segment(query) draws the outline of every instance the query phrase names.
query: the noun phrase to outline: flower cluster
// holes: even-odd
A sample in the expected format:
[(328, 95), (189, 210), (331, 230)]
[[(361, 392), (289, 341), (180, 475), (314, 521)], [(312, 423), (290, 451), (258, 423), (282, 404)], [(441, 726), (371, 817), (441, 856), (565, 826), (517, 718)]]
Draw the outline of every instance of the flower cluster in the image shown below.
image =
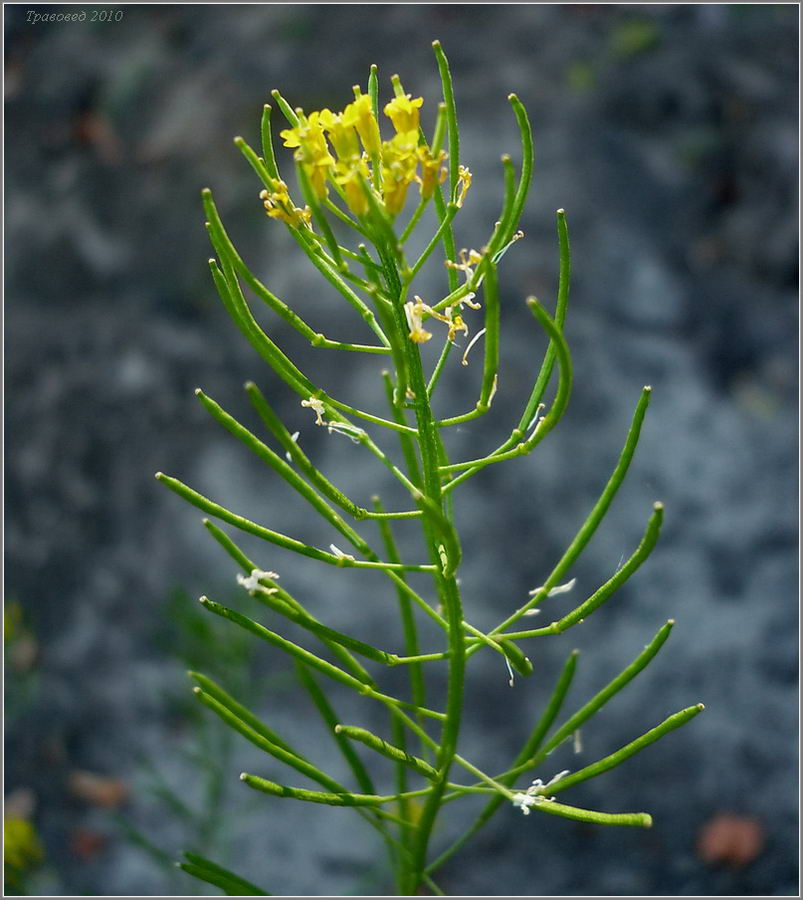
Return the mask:
[[(328, 197), (330, 184), (341, 197), (353, 214), (359, 217), (366, 215), (369, 207), (369, 192), (373, 191), (389, 216), (394, 217), (403, 209), (410, 184), (418, 183), (422, 199), (428, 199), (446, 175), (444, 150), (433, 151), (420, 137), (419, 112), (424, 98), (413, 98), (399, 89), (395, 98), (385, 105), (384, 113), (391, 121), (396, 133), (391, 139), (383, 141), (370, 97), (355, 87), (355, 100), (338, 113), (325, 109), (305, 115), (301, 109), (296, 110), (297, 124), (280, 132), (286, 147), (295, 149), (295, 156), (315, 198), (320, 201)], [(282, 183), (275, 197), (264, 191), (267, 213), (297, 227), (310, 221), (307, 213), (292, 206)], [(461, 167), (461, 202), (470, 181), (470, 173)]]

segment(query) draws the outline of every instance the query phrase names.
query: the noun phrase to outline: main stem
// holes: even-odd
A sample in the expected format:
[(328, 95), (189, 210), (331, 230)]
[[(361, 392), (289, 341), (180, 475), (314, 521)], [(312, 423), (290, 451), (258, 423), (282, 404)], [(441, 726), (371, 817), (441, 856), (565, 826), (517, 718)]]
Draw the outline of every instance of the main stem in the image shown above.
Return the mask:
[[(400, 886), (403, 893), (414, 894), (423, 878), (430, 836), (447, 786), (449, 772), (455, 756), (462, 714), (466, 656), (462, 630), (462, 604), (455, 574), (442, 575), (438, 536), (425, 513), (421, 522), (431, 558), (439, 570), (433, 577), (448, 626), (449, 665), (446, 712), (437, 759), (438, 778), (428, 796), (412, 836), (411, 858), (408, 878)], [(403, 309), (405, 298), (395, 259), (390, 248), (383, 247), (380, 253), (386, 274), (387, 286), (393, 299), (394, 315), (398, 333), (402, 335), (411, 394), (409, 405), (414, 409), (422, 468), (422, 491), (449, 518), (444, 506), (439, 469), (440, 463), (438, 427), (431, 408), (418, 346), (407, 337), (408, 330)]]

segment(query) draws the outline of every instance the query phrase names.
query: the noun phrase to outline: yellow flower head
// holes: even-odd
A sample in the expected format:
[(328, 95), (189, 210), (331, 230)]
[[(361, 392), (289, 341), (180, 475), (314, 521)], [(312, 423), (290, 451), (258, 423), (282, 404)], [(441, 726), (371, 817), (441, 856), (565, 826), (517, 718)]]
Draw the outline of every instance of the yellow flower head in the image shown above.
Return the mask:
[(356, 156), (360, 156), (360, 146), (357, 132), (354, 127), (354, 117), (346, 118), (345, 113), (334, 114), (329, 109), (325, 109), (320, 112), (319, 121), (330, 140), (340, 160), (346, 160)]
[(321, 120), (321, 113), (313, 112), (307, 117), (301, 111), (297, 111), (299, 121), (296, 127), (284, 130), (280, 134), (286, 147), (296, 148), (295, 158), (302, 165), (314, 192), (319, 199), (324, 199), (327, 195), (326, 180), (329, 170), (335, 163), (327, 144)]
[(416, 343), (423, 343), (431, 340), (432, 334), (423, 328), (423, 314), (428, 311), (429, 307), (422, 301), (420, 297), (416, 296), (415, 302), (409, 301), (405, 303), (404, 308), (409, 328), (410, 328), (409, 339)]
[(409, 132), (396, 134), (393, 139), (384, 143), (382, 147), (382, 181), (384, 206), (390, 215), (396, 216), (403, 208), (409, 184), (416, 179), (416, 171), (418, 163), (417, 144), (417, 135)]
[(263, 190), (259, 196), (269, 217), (279, 219), (294, 227), (309, 227), (311, 220), (311, 210), (307, 206), (303, 210), (294, 206), (289, 194), (288, 186), (282, 180), (276, 180), (273, 191)]
[(462, 207), (466, 195), (472, 183), (472, 175), (470, 171), (467, 167), (460, 165), (458, 169), (459, 177), (458, 181), (459, 191), (456, 201), (458, 208)]
[(419, 110), (423, 103), (422, 96), (413, 100), (409, 94), (395, 97), (384, 108), (384, 112), (391, 120), (396, 131), (401, 134), (412, 132), (417, 136), (419, 128)]
[(420, 183), (420, 194), (425, 200), (431, 197), (437, 184), (443, 183), (447, 174), (446, 169), (441, 164), (447, 157), (446, 153), (442, 150), (434, 157), (428, 147), (422, 145), (417, 148), (417, 154), (421, 162), (422, 170), (422, 177), (418, 179)]
[(362, 182), (363, 178), (367, 183), (370, 179), (370, 172), (366, 161), (361, 158), (353, 158), (349, 161), (338, 161), (335, 170), (335, 180), (344, 190), (347, 204), (353, 213), (360, 217), (366, 214), (368, 207), (368, 200)]
[[(483, 257), (481, 253), (473, 249), (467, 251), (465, 248), (460, 250), (460, 263), (449, 260), (445, 260), (446, 267), (464, 272), (467, 284), (474, 275), (474, 268), (481, 262)], [(468, 299), (463, 298), (462, 302), (466, 303), (473, 308), (479, 308), (479, 305), (470, 303)], [(472, 300), (474, 295), (471, 294)]]
[(442, 314), (424, 302), (417, 294), (412, 302), (405, 303), (405, 310), (411, 330), (409, 337), (413, 341), (421, 343), (430, 339), (431, 334), (423, 329), (422, 325), (424, 316), (431, 317), (448, 325), (447, 341), (453, 342), (458, 331), (468, 335), (468, 327), (459, 313), (455, 314), (455, 304), (446, 308), (446, 315)]
[(459, 313), (454, 314), (454, 306), (447, 307), (447, 314), (446, 318), (449, 328), (447, 339), (453, 342), (457, 332), (461, 332), (465, 335), (468, 335), (468, 327)]
[(370, 156), (379, 156), (381, 147), (381, 143), (378, 123), (373, 114), (370, 97), (366, 95), (361, 95), (353, 102), (347, 106), (343, 113), (344, 124), (351, 125), (355, 128), (366, 152)]
[(6, 816), (4, 820), (4, 861), (5, 867), (19, 871), (32, 867), (42, 861), (44, 853), (35, 828), (28, 820), (15, 816)]

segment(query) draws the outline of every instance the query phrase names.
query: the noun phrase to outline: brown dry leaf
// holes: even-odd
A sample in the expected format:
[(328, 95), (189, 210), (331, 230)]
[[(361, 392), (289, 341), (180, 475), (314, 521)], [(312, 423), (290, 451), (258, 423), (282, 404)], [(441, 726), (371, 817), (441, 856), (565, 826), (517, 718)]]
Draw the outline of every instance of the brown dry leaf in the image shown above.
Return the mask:
[(88, 861), (95, 857), (104, 850), (108, 842), (108, 838), (101, 833), (88, 828), (80, 828), (72, 832), (70, 839), (70, 849), (73, 854), (83, 860)]
[(9, 793), (4, 800), (4, 816), (8, 818), (16, 818), (28, 820), (32, 819), (36, 804), (36, 796), (30, 788), (24, 787), (19, 787)]
[(92, 146), (105, 164), (118, 167), (123, 161), (123, 143), (114, 128), (110, 119), (102, 114), (93, 112), (86, 112), (79, 117), (76, 123), (76, 133), (79, 140)]
[(93, 805), (111, 809), (119, 807), (127, 798), (129, 791), (127, 783), (121, 779), (101, 775), (81, 770), (73, 770), (68, 777), (68, 789), (75, 797)]
[(12, 668), (17, 672), (23, 674), (33, 669), (38, 657), (39, 649), (38, 643), (34, 637), (28, 634), (20, 634), (9, 647), (7, 651), (7, 659)]
[(763, 850), (765, 833), (762, 823), (755, 817), (741, 816), (730, 813), (722, 813), (707, 822), (699, 831), (697, 843), (697, 856), (708, 864), (727, 864), (734, 868), (742, 868), (755, 860)]

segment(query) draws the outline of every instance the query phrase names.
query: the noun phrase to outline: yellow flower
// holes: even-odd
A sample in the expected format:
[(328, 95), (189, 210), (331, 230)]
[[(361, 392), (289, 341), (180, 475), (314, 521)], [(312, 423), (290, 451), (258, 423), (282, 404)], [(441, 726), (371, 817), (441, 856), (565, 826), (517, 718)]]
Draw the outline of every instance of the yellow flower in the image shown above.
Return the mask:
[(414, 302), (408, 301), (405, 305), (405, 312), (410, 330), (409, 338), (417, 343), (422, 343), (427, 341), (433, 336), (423, 328), (423, 320), (425, 315), (436, 319), (448, 325), (449, 329), (447, 339), (452, 342), (457, 332), (468, 335), (468, 328), (459, 313), (454, 315), (454, 306), (447, 307), (445, 315), (441, 314), (424, 302), (420, 296), (415, 295)]
[(385, 208), (390, 215), (395, 216), (403, 209), (409, 184), (416, 179), (416, 171), (418, 163), (417, 146), (417, 136), (410, 132), (396, 134), (393, 139), (384, 143), (382, 147), (382, 176), (383, 198)]
[(405, 303), (404, 308), (409, 328), (410, 328), (409, 338), (416, 343), (423, 343), (431, 340), (432, 334), (424, 329), (422, 322), (424, 312), (430, 309), (423, 302), (420, 297), (416, 296), (415, 302), (411, 301)]
[(370, 172), (366, 161), (361, 158), (352, 158), (352, 161), (338, 161), (335, 168), (335, 180), (344, 190), (347, 204), (352, 212), (361, 217), (367, 212), (368, 202), (362, 182), (363, 178), (367, 183), (370, 178)]
[(345, 124), (352, 125), (359, 135), (366, 153), (373, 157), (380, 154), (381, 144), (378, 124), (373, 114), (370, 97), (366, 95), (361, 95), (352, 103), (347, 106), (343, 113), (343, 120)]
[(360, 146), (358, 136), (354, 126), (356, 120), (354, 116), (348, 116), (344, 113), (334, 114), (329, 109), (325, 109), (320, 112), (319, 121), (329, 138), (340, 160), (344, 160), (360, 156)]
[(20, 873), (26, 869), (34, 866), (42, 860), (44, 855), (42, 847), (34, 827), (28, 820), (15, 816), (6, 816), (4, 820), (4, 862), (7, 877), (9, 868), (15, 873)]
[(417, 154), (421, 162), (422, 170), (422, 177), (418, 179), (420, 183), (420, 194), (425, 199), (431, 197), (437, 184), (443, 183), (447, 173), (446, 168), (440, 165), (447, 157), (446, 153), (442, 150), (438, 152), (437, 156), (432, 156), (430, 149), (422, 144), (417, 149)]
[(325, 183), (331, 167), (336, 163), (329, 150), (320, 118), (322, 113), (314, 112), (307, 117), (298, 110), (298, 126), (279, 132), (286, 147), (296, 148), (295, 159), (301, 164), (318, 199), (324, 199), (328, 193)]
[(450, 341), (454, 341), (455, 336), (458, 331), (463, 333), (464, 335), (468, 335), (468, 327), (459, 313), (454, 315), (454, 306), (447, 307), (447, 315), (443, 320), (448, 322), (449, 328), (447, 339)]
[(460, 165), (458, 169), (458, 186), (460, 189), (460, 193), (456, 200), (456, 204), (458, 208), (462, 207), (465, 197), (472, 182), (472, 175), (470, 171), (467, 167)]
[(294, 227), (308, 227), (311, 220), (311, 211), (308, 206), (302, 210), (293, 205), (287, 186), (282, 180), (276, 180), (274, 192), (270, 192), (266, 189), (260, 192), (259, 196), (262, 201), (268, 216), (279, 219)]
[(22, 611), (19, 602), (15, 601), (10, 601), (5, 603), (4, 608), (4, 624), (3, 628), (4, 636), (4, 644), (9, 642), (16, 635), (22, 619)]
[(407, 94), (395, 98), (384, 107), (384, 112), (391, 120), (397, 132), (401, 134), (413, 132), (417, 138), (419, 127), (419, 110), (423, 103), (422, 96), (412, 101), (411, 96)]
[[(466, 277), (467, 284), (474, 275), (474, 269), (478, 263), (482, 262), (482, 254), (472, 248), (469, 252), (465, 248), (460, 250), (460, 263), (449, 260), (445, 260), (445, 266), (459, 271), (463, 271)], [(479, 305), (472, 304), (464, 298), (463, 301), (473, 308), (479, 308)]]

